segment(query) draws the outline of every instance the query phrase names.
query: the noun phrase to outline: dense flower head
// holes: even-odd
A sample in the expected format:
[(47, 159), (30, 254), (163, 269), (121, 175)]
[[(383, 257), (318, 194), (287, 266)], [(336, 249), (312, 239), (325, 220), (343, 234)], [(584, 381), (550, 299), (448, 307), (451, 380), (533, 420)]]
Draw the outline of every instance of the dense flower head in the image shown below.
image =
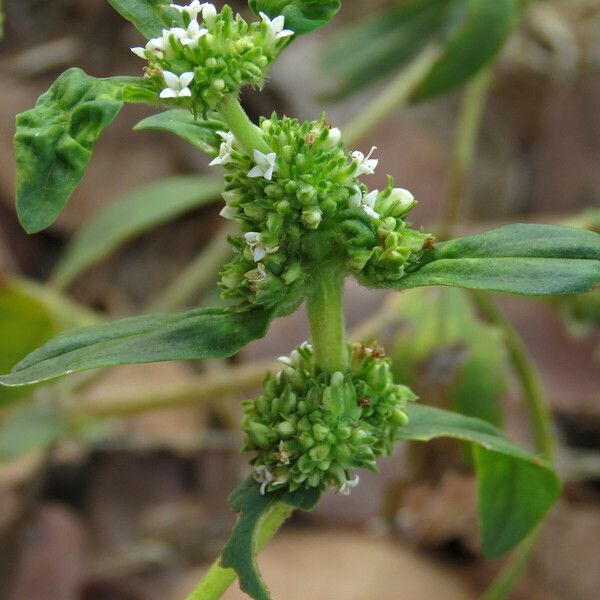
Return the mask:
[(234, 260), (225, 267), (220, 284), (225, 298), (236, 300), (244, 305), (272, 307), (282, 303), (292, 308), (301, 299), (305, 278), (310, 267), (324, 258), (317, 253), (319, 235), (327, 240), (328, 250), (344, 261), (349, 272), (369, 285), (381, 285), (400, 278), (430, 238), (427, 234), (413, 230), (404, 218), (416, 202), (408, 190), (395, 188), (391, 177), (386, 189), (369, 191), (359, 178), (372, 174), (377, 166), (376, 147), (366, 154), (356, 151), (348, 154), (344, 147), (340, 130), (329, 125), (324, 119), (302, 123), (292, 118), (274, 116), (260, 122), (260, 129), (270, 152), (254, 151), (252, 156), (246, 154), (231, 133), (221, 132), (223, 141), (218, 155), (211, 164), (222, 164), (226, 170), (225, 207), (221, 214), (240, 223), (242, 235), (230, 240), (237, 253)]
[(294, 33), (284, 28), (284, 17), (278, 17), (272, 20), (263, 13), (259, 22), (249, 23), (225, 5), (219, 13), (212, 3), (194, 0), (188, 5), (171, 4), (174, 19), (172, 27), (164, 29), (160, 37), (149, 40), (145, 46), (132, 48), (132, 52), (148, 62), (145, 72), (148, 83), (164, 101), (191, 108), (196, 114), (205, 114), (216, 107), (224, 96), (237, 93), (242, 85), (261, 87), (264, 83), (271, 65)]
[(355, 344), (349, 347), (351, 367), (348, 373), (329, 373), (316, 368), (311, 345), (303, 344), (288, 357), (280, 358), (285, 368), (275, 376), (269, 374), (265, 381), (263, 394), (254, 400), (244, 403), (245, 415), (243, 426), (245, 434), (245, 450), (256, 453), (251, 462), (255, 479), (261, 484), (261, 491), (280, 489), (282, 485), (292, 491), (301, 487), (324, 489), (331, 486), (346, 495), (359, 482), (354, 470), (361, 468), (377, 471), (375, 462), (378, 457), (392, 452), (399, 428), (407, 424), (406, 404), (416, 398), (409, 388), (394, 383), (390, 370), (390, 363), (380, 347)]

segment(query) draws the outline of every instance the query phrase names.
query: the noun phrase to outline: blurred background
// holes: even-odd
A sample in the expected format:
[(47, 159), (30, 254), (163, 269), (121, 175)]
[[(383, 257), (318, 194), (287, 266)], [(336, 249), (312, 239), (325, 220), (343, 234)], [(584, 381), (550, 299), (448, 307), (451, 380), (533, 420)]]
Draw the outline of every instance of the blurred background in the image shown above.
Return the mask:
[[(0, 396), (0, 598), (10, 600), (170, 600), (183, 599), (222, 547), (233, 522), (226, 495), (246, 476), (246, 457), (240, 455), (240, 400), (252, 396), (271, 360), (307, 338), (308, 329), (303, 313), (275, 322), (270, 333), (230, 361), (125, 367), (24, 392), (24, 397)], [(131, 131), (152, 109), (130, 104), (100, 139), (85, 178), (59, 220), (46, 231), (29, 237), (19, 225), (14, 208), (15, 169), (12, 146), (15, 115), (29, 108), (63, 70), (77, 65), (93, 76), (140, 74), (141, 63), (128, 49), (140, 43), (140, 35), (103, 0), (4, 0), (4, 36), (0, 43), (0, 360), (2, 373), (58, 330), (94, 320), (217, 302), (216, 273), (227, 255), (219, 202), (198, 201), (125, 234), (86, 265), (65, 264), (77, 235), (103, 215), (108, 233), (127, 212), (106, 217), (105, 208), (131, 202), (167, 205), (169, 188), (146, 187), (161, 182), (176, 186), (180, 176), (204, 175), (208, 199), (218, 199), (218, 182), (206, 156), (177, 138), (154, 131)], [(457, 444), (399, 446), (396, 456), (381, 461), (381, 474), (361, 474), (361, 485), (346, 499), (327, 493), (315, 513), (295, 516), (260, 559), (265, 577), (277, 599), (380, 600), (477, 599), (506, 562), (485, 563), (478, 548), (475, 483), (468, 457)], [(456, 231), (472, 232), (509, 222), (568, 223), (600, 231), (600, 3), (596, 0), (549, 0), (529, 5), (496, 60)], [(546, 302), (499, 297), (500, 306), (522, 339), (553, 412), (559, 444), (558, 469), (565, 482), (564, 496), (548, 517), (526, 571), (510, 598), (526, 600), (596, 600), (600, 591), (600, 303), (598, 293)], [(415, 387), (423, 402), (454, 407), (505, 424), (512, 439), (532, 447), (520, 386), (513, 374), (502, 328), (486, 322), (460, 292), (417, 292), (398, 299), (348, 283), (348, 321), (356, 337), (379, 338), (394, 358), (398, 379)], [(319, 118), (325, 108), (328, 120), (344, 129), (401, 71), (391, 37), (361, 38), (353, 26), (383, 15), (405, 4), (401, 0), (348, 2), (329, 26), (292, 44), (277, 63), (265, 91), (244, 94), (245, 107), (254, 118), (275, 111), (305, 119)], [(388, 172), (420, 201), (411, 220), (431, 231), (443, 220), (462, 94), (459, 90), (432, 101), (396, 108), (356, 143), (363, 153), (378, 145), (379, 168), (368, 184), (382, 189)], [(368, 72), (381, 68), (381, 78), (355, 83), (351, 68), (362, 63)], [(446, 331), (427, 326), (440, 304), (448, 308)], [(246, 2), (230, 2), (235, 10), (247, 11)], [(233, 588), (225, 598), (242, 598)]]

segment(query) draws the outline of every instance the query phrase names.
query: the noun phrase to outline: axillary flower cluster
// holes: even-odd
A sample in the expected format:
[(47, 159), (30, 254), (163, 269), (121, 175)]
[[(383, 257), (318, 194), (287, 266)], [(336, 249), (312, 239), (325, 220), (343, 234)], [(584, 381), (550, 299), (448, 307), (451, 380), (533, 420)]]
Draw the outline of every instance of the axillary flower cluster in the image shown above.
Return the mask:
[(131, 49), (134, 54), (148, 61), (146, 76), (149, 82), (159, 93), (160, 99), (181, 101), (197, 114), (205, 115), (208, 111), (216, 109), (223, 97), (232, 94), (237, 94), (242, 85), (262, 87), (269, 68), (294, 32), (283, 29), (284, 19), (280, 17), (272, 20), (265, 14), (261, 12), (261, 22), (249, 24), (239, 15), (234, 15), (230, 7), (226, 6), (218, 13), (213, 3), (194, 1), (187, 6), (170, 5), (175, 17), (175, 26), (162, 31), (162, 37), (150, 39), (144, 47), (135, 47)]
[[(174, 25), (142, 47), (132, 48), (133, 53), (147, 60), (146, 83), (164, 103), (187, 108), (195, 114), (223, 120), (211, 164), (225, 168), (225, 206), (220, 215), (239, 224), (242, 235), (229, 237), (235, 253), (220, 275), (221, 294), (241, 311), (261, 307), (281, 316), (293, 312), (305, 298), (315, 275), (332, 269), (343, 277), (351, 274), (367, 287), (388, 286), (405, 276), (422, 251), (431, 246), (432, 236), (412, 228), (405, 218), (416, 202), (410, 191), (395, 187), (392, 177), (383, 191), (369, 189), (361, 179), (374, 173), (379, 161), (374, 146), (366, 155), (359, 151), (346, 152), (341, 131), (322, 119), (301, 123), (296, 119), (274, 115), (253, 126), (236, 101), (242, 85), (262, 86), (276, 57), (295, 34), (285, 27), (284, 17), (260, 14), (260, 22), (249, 23), (226, 6), (218, 13), (213, 4), (195, 0), (186, 6), (170, 5)], [(356, 468), (375, 469), (375, 458), (391, 451), (399, 427), (406, 423), (405, 404), (414, 397), (408, 388), (393, 384), (388, 363), (379, 349), (353, 345), (347, 372), (320, 369), (310, 346), (304, 345), (283, 361), (286, 369), (265, 381), (265, 394), (246, 404), (246, 450), (257, 452), (251, 462), (263, 493), (287, 485), (291, 491), (301, 486), (324, 489), (329, 484), (346, 494), (359, 480), (351, 475)]]
[(282, 312), (294, 310), (303, 297), (307, 276), (313, 268), (332, 256), (345, 265), (347, 271), (368, 285), (376, 286), (401, 278), (430, 238), (427, 234), (412, 229), (404, 218), (416, 202), (406, 189), (395, 188), (391, 177), (387, 189), (369, 191), (359, 178), (373, 174), (378, 163), (373, 147), (367, 156), (357, 150), (348, 155), (345, 151), (340, 130), (322, 120), (300, 123), (295, 119), (273, 115), (259, 123), (262, 135), (271, 153), (254, 150), (252, 157), (244, 152), (231, 133), (222, 132), (223, 140), (219, 155), (212, 163), (226, 166), (225, 207), (221, 214), (240, 223), (243, 235), (231, 240), (236, 252), (236, 258), (224, 268), (221, 281), (224, 297), (238, 301), (243, 306), (283, 307)]
[(315, 364), (311, 345), (304, 344), (287, 357), (279, 358), (286, 367), (275, 376), (266, 376), (264, 393), (256, 399), (245, 403), (244, 429), (246, 437), (245, 450), (257, 453), (251, 461), (255, 478), (261, 485), (261, 491), (276, 490), (285, 485), (292, 491), (300, 487), (325, 489), (329, 485), (337, 488), (341, 494), (347, 495), (360, 480), (353, 470), (361, 468), (377, 471), (375, 461), (379, 456), (392, 453), (399, 428), (408, 423), (405, 406), (416, 398), (409, 388), (393, 383), (389, 362), (380, 348), (354, 344), (349, 347), (350, 369), (347, 373), (328, 373), (320, 370)]

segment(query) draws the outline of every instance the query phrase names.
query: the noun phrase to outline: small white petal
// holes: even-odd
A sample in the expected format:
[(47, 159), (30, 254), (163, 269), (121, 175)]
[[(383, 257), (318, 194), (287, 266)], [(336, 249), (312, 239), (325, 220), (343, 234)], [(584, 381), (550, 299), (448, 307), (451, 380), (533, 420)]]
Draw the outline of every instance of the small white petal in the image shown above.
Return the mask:
[(137, 56), (143, 59), (146, 59), (145, 50), (145, 48), (139, 47), (133, 47), (129, 50)]
[(363, 209), (366, 214), (375, 219), (379, 219), (381, 217), (380, 216), (377, 212), (367, 205), (363, 205)]
[(261, 246), (256, 246), (253, 251), (253, 257), (255, 262), (259, 262), (265, 257), (267, 253), (267, 249)]
[(178, 93), (178, 97), (191, 97), (192, 95), (191, 91), (189, 88), (185, 87)]
[(362, 192), (359, 186), (358, 185), (354, 185), (355, 192), (349, 199), (349, 204), (350, 208), (357, 208), (361, 205), (362, 197), (363, 197)]
[(176, 91), (169, 88), (167, 88), (162, 90), (160, 94), (160, 98), (176, 98), (178, 94)]
[(180, 83), (182, 87), (188, 87), (190, 83), (194, 80), (194, 73), (192, 72), (184, 72), (180, 77)]
[(255, 244), (259, 241), (259, 236), (261, 235), (257, 232), (248, 232), (244, 234), (245, 241), (250, 245)]
[(374, 208), (376, 202), (379, 194), (379, 190), (374, 190), (370, 192), (363, 198), (363, 199), (362, 203), (367, 206), (371, 208)]
[(238, 209), (237, 208), (226, 205), (219, 213), (223, 218), (231, 220), (236, 218), (236, 217), (238, 213)]
[(273, 28), (278, 32), (282, 31), (285, 24), (285, 18), (283, 15), (279, 15), (274, 19), (272, 21)]
[(260, 167), (256, 166), (255, 167), (251, 169), (248, 173), (248, 177), (253, 178), (257, 178), (262, 176), (263, 175), (263, 171)]
[(179, 77), (175, 74), (169, 71), (163, 71), (163, 77), (168, 87), (174, 89), (179, 89)]

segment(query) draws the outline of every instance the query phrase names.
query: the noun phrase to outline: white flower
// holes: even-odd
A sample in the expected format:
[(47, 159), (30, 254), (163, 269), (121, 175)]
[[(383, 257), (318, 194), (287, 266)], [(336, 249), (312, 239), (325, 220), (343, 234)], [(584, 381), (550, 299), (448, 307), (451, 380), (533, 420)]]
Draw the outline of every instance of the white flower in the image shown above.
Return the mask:
[(248, 176), (252, 178), (263, 177), (270, 181), (274, 172), (278, 171), (278, 167), (276, 163), (277, 155), (273, 152), (265, 155), (258, 150), (254, 150), (254, 159), (256, 166), (249, 171)]
[(294, 364), (291, 358), (287, 356), (280, 356), (277, 360), (284, 365), (290, 367), (294, 366)]
[(346, 496), (350, 495), (352, 488), (356, 487), (359, 483), (360, 479), (358, 475), (354, 479), (350, 480), (345, 480), (342, 484), (338, 489), (339, 494)]
[(269, 484), (276, 486), (286, 483), (287, 479), (278, 480), (274, 480), (273, 474), (271, 473), (265, 465), (253, 466), (253, 476), (256, 481), (261, 484), (260, 492), (263, 496), (266, 492)]
[(342, 135), (341, 130), (335, 127), (330, 129), (328, 134), (327, 141), (328, 146), (333, 147), (337, 145), (341, 141)]
[(233, 144), (235, 141), (235, 137), (231, 132), (217, 131), (217, 134), (221, 137), (223, 141), (220, 146), (219, 156), (212, 160), (208, 166), (223, 165), (227, 164), (232, 161)]
[(203, 4), (198, 0), (193, 0), (190, 4), (186, 6), (182, 6), (174, 3), (170, 4), (170, 7), (179, 11), (181, 14), (186, 13), (190, 16), (191, 19), (196, 19), (198, 15), (203, 9)]
[(130, 50), (136, 55), (143, 59), (147, 59), (147, 52), (160, 56), (164, 53), (165, 45), (165, 38), (153, 38), (149, 40), (144, 48), (140, 47), (134, 47)]
[(294, 35), (294, 31), (284, 29), (285, 21), (285, 17), (281, 15), (272, 20), (264, 12), (259, 12), (260, 16), (265, 24), (268, 32), (268, 36), (272, 42), (273, 41), (285, 38)]
[(398, 210), (398, 212), (405, 212), (411, 209), (415, 203), (415, 199), (413, 194), (409, 191), (403, 188), (394, 188), (391, 193), (391, 197), (396, 203), (396, 207)]
[(236, 218), (238, 214), (238, 208), (233, 206), (225, 205), (219, 214), (224, 218), (227, 219), (232, 220)]
[(186, 29), (178, 27), (171, 28), (170, 31), (180, 42), (184, 46), (189, 46), (194, 47), (198, 45), (200, 39), (208, 33), (208, 29), (200, 27), (199, 23), (194, 18)]
[(359, 185), (355, 184), (354, 187), (355, 192), (349, 199), (349, 204), (350, 208), (356, 208), (360, 207), (363, 195), (361, 189)]
[(169, 5), (181, 13), (187, 13), (192, 20), (196, 19), (201, 12), (204, 19), (209, 24), (217, 14), (215, 6), (209, 2), (200, 3), (199, 0), (193, 0), (188, 6), (182, 6), (173, 3)]
[(373, 174), (378, 164), (378, 159), (372, 159), (371, 157), (373, 153), (377, 148), (373, 146), (367, 156), (365, 157), (363, 153), (359, 151), (354, 151), (351, 155), (354, 160), (357, 164), (357, 168), (355, 176), (358, 177), (364, 174)]
[(245, 273), (245, 277), (251, 282), (255, 283), (259, 283), (265, 280), (267, 276), (266, 269), (263, 263), (257, 263), (256, 269), (249, 271)]
[(373, 218), (378, 219), (381, 217), (374, 209), (379, 194), (379, 190), (373, 190), (361, 199), (361, 206), (366, 214)]
[(258, 263), (268, 254), (276, 253), (279, 249), (279, 246), (267, 246), (263, 244), (260, 238), (260, 234), (257, 232), (249, 232), (244, 234), (244, 239), (253, 252), (253, 259)]
[(217, 15), (217, 11), (215, 7), (212, 3), (207, 2), (202, 5), (202, 13), (204, 21), (209, 25), (212, 25)]
[(162, 98), (172, 98), (191, 97), (191, 91), (188, 86), (194, 80), (194, 73), (190, 72), (186, 72), (179, 76), (169, 71), (163, 71), (163, 76), (167, 87), (161, 91), (160, 96)]

